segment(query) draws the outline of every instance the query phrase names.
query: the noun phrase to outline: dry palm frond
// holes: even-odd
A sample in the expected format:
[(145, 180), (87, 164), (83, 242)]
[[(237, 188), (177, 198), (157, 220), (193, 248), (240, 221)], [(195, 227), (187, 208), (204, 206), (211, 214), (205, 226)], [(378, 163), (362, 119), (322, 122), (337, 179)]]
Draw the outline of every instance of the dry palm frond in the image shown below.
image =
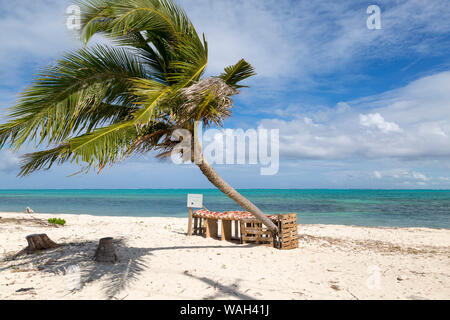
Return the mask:
[(228, 115), (229, 111), (233, 107), (233, 102), (231, 98), (234, 95), (239, 94), (240, 91), (228, 85), (224, 80), (214, 77), (201, 80), (188, 87), (181, 89), (180, 94), (181, 98), (185, 101), (180, 107), (188, 112), (193, 111), (198, 108), (201, 108), (202, 105), (206, 105), (205, 100), (215, 101), (215, 109), (220, 113)]

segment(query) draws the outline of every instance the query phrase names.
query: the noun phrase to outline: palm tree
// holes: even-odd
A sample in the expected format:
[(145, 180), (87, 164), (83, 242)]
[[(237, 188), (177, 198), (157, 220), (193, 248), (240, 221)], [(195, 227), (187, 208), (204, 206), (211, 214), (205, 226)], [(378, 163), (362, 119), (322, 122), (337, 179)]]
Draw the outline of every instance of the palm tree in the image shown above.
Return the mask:
[(34, 142), (37, 146), (46, 144), (50, 149), (25, 155), (19, 176), (24, 176), (40, 169), (48, 169), (55, 163), (73, 162), (84, 165), (83, 170), (96, 169), (100, 172), (104, 167), (135, 154), (155, 150), (160, 158), (169, 156), (181, 139), (174, 139), (172, 133), (178, 129), (188, 130), (193, 136), (192, 151), (197, 165), (210, 182), (267, 226), (274, 234), (279, 230), (259, 209), (221, 178), (202, 156), (196, 133), (196, 124), (199, 120), (204, 127), (222, 126), (225, 119), (231, 116), (232, 98), (242, 86), (240, 82), (255, 74), (253, 67), (243, 59), (225, 69), (220, 76), (202, 79), (208, 60), (208, 47), (204, 36), (200, 38), (193, 25), (183, 10), (171, 0), (85, 0), (80, 3), (82, 9), (80, 37), (86, 45), (95, 33), (105, 36), (114, 41), (115, 46), (99, 45), (85, 48), (66, 54), (53, 66), (47, 68), (36, 77), (33, 84), (24, 91), (16, 105), (9, 109), (9, 121), (0, 126), (0, 148), (9, 144), (16, 152), (24, 143)]

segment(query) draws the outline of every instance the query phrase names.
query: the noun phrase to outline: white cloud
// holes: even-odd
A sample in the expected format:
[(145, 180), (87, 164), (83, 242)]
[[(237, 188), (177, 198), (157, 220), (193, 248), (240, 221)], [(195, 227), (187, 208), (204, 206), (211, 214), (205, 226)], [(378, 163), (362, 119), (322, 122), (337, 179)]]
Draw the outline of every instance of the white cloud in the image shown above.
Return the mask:
[[(405, 51), (410, 54), (433, 55), (446, 54), (449, 44), (442, 41), (441, 36), (446, 36), (450, 31), (450, 14), (444, 2), (438, 0), (432, 4), (416, 0), (398, 1), (381, 6), (383, 30), (368, 30), (366, 26), (367, 4), (356, 1), (348, 2), (325, 1), (233, 0), (220, 1), (204, 0), (179, 0), (180, 4), (184, 7), (198, 30), (205, 33), (209, 43), (209, 72), (217, 74), (225, 67), (244, 57), (256, 67), (259, 77), (250, 80), (256, 82), (260, 92), (280, 90), (284, 81), (302, 78), (296, 82), (299, 87), (308, 87), (318, 85), (314, 76), (339, 71), (347, 70), (348, 65), (378, 57), (403, 56)], [(13, 7), (8, 0), (0, 0), (0, 28), (3, 32), (0, 53), (0, 79), (4, 85), (17, 85), (24, 73), (21, 69), (25, 63), (32, 64), (33, 72), (57, 58), (64, 51), (81, 46), (66, 27), (66, 8), (74, 2), (70, 0), (24, 0), (15, 2)]]
[(0, 150), (0, 171), (7, 173), (14, 171), (14, 172), (18, 170), (20, 160), (17, 155), (8, 150)]
[(395, 185), (402, 184), (406, 184), (427, 185), (429, 184), (434, 185), (438, 185), (446, 181), (446, 180), (441, 177), (429, 175), (429, 176), (421, 172), (411, 169), (397, 168), (392, 169), (378, 170), (373, 171), (373, 176), (379, 180), (383, 179), (383, 180)]
[(396, 132), (401, 132), (400, 128), (396, 123), (392, 122), (387, 122), (379, 113), (376, 113), (372, 114), (368, 114), (366, 115), (360, 114), (359, 119), (360, 117), (360, 124), (366, 127), (375, 127), (382, 131), (383, 133)]
[(420, 180), (427, 181), (429, 180), (425, 174), (418, 172), (414, 171), (413, 173), (412, 171), (412, 175), (414, 179)]
[[(411, 160), (424, 159), (444, 159), (450, 157), (450, 90), (450, 72), (443, 72), (434, 75), (421, 78), (400, 89), (390, 91), (379, 95), (353, 101), (347, 102), (350, 107), (343, 109), (339, 107), (306, 112), (291, 120), (269, 119), (262, 120), (260, 124), (267, 128), (280, 128), (281, 155), (293, 159), (340, 159), (363, 158), (371, 159), (388, 158), (395, 158)], [(368, 113), (362, 114), (357, 110), (368, 110)], [(355, 123), (363, 125), (358, 127)]]
[(450, 12), (445, 1), (435, 1), (431, 4), (420, 0), (403, 0), (385, 3), (381, 6), (382, 30), (368, 30), (366, 26), (368, 4), (355, 1), (326, 1), (232, 0), (222, 1), (200, 0), (184, 0), (180, 3), (185, 7), (195, 26), (207, 35), (210, 51), (209, 70), (214, 73), (220, 72), (224, 66), (235, 62), (243, 56), (254, 64), (260, 76), (266, 78), (301, 77), (303, 86), (306, 82), (315, 83), (310, 76), (345, 69), (347, 65), (360, 59), (383, 58), (416, 54), (429, 54), (433, 55), (446, 54), (449, 45), (440, 41), (440, 36), (446, 36), (450, 31)]
[(34, 67), (42, 67), (41, 63), (45, 62), (59, 54), (67, 48), (73, 47), (70, 34), (65, 27), (65, 19), (64, 12), (66, 5), (69, 1), (48, 0), (44, 1), (21, 1), (15, 2), (13, 6), (9, 1), (0, 0), (1, 15), (0, 16), (0, 28), (2, 31), (2, 45), (0, 51), (0, 80), (3, 85), (15, 85), (20, 82), (22, 73), (20, 69), (26, 63), (40, 64)]
[[(0, 0), (0, 30), (2, 30), (2, 44), (0, 48), (0, 83), (4, 86), (12, 87), (17, 91), (17, 86), (21, 87), (25, 84), (30, 82), (29, 75), (35, 74), (41, 69), (52, 63), (65, 52), (84, 46), (81, 42), (76, 39), (75, 33), (67, 28), (66, 23), (68, 16), (66, 12), (67, 8), (75, 2), (71, 0), (23, 0), (12, 3), (6, 0)], [(96, 36), (92, 43), (105, 41)], [(28, 78), (23, 82), (24, 76)]]

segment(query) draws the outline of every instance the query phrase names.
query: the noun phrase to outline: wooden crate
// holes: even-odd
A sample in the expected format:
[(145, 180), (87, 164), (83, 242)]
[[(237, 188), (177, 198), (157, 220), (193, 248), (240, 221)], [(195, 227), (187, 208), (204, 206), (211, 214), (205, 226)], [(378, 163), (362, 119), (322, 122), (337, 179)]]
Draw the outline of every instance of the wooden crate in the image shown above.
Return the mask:
[(240, 222), (241, 243), (243, 244), (248, 243), (259, 244), (267, 246), (272, 246), (282, 250), (286, 250), (298, 248), (298, 243), (299, 239), (298, 234), (298, 230), (297, 215), (295, 214), (281, 214), (271, 220), (279, 227), (279, 233), (275, 239), (270, 231), (260, 222), (256, 219), (242, 219)]
[(274, 244), (278, 249), (285, 250), (291, 249), (298, 248), (298, 243), (299, 239), (298, 234), (298, 230), (297, 215), (294, 213), (290, 214), (282, 214), (277, 217), (277, 225), (279, 229), (279, 234), (275, 240)]
[(193, 234), (195, 235), (199, 235), (204, 236), (206, 233), (205, 219), (201, 217), (195, 217), (193, 218), (194, 222), (193, 229)]
[(264, 225), (256, 219), (247, 218), (249, 219), (240, 219), (240, 225), (241, 243), (244, 244), (248, 243), (259, 244), (267, 246), (274, 246), (274, 239), (272, 233), (267, 229), (265, 225)]

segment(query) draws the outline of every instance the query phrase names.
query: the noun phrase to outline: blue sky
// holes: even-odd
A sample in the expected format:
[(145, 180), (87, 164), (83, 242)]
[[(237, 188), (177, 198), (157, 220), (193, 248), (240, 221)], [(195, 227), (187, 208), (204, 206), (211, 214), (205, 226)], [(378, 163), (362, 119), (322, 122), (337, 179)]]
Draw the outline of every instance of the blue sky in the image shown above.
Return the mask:
[[(450, 188), (450, 9), (448, 1), (361, 1), (181, 0), (180, 4), (185, 8), (198, 30), (206, 34), (210, 51), (208, 74), (214, 75), (243, 57), (255, 66), (259, 75), (248, 81), (249, 86), (235, 101), (234, 117), (226, 122), (227, 128), (280, 128), (280, 172), (273, 176), (259, 176), (259, 166), (217, 166), (219, 173), (234, 186), (241, 188)], [(81, 46), (65, 26), (65, 11), (72, 2), (63, 0), (23, 0), (19, 2), (0, 0), (0, 28), (1, 32), (0, 63), (0, 120), (4, 120), (5, 110), (14, 103), (18, 93), (31, 82), (33, 74), (54, 61), (64, 52)], [(154, 160), (152, 155), (128, 160), (104, 171), (99, 175), (93, 173), (67, 178), (78, 169), (70, 164), (24, 178), (16, 178), (21, 153), (35, 150), (31, 146), (15, 154), (6, 149), (0, 151), (0, 188), (168, 188), (211, 187), (196, 167), (175, 165)], [(381, 9), (381, 30), (369, 30), (366, 25), (368, 5), (378, 5)]]

